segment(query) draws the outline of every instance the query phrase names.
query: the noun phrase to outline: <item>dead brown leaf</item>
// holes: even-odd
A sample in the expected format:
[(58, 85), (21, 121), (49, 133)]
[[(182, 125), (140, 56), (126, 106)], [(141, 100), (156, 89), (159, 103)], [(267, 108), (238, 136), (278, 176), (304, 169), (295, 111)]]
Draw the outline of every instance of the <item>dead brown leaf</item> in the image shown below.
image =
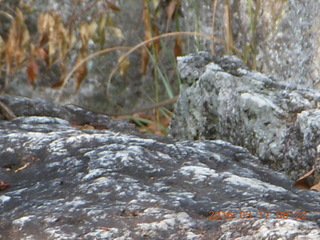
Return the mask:
[(89, 25), (86, 23), (82, 23), (79, 27), (79, 33), (82, 44), (82, 46), (87, 45), (89, 40), (89, 33), (88, 28), (89, 30)]
[(172, 20), (176, 12), (181, 8), (181, 4), (180, 0), (171, 0), (168, 5), (166, 9), (167, 19), (166, 33), (167, 32), (168, 32), (169, 27)]
[(8, 120), (12, 120), (12, 119), (16, 118), (16, 116), (13, 112), (6, 104), (1, 101), (0, 102), (0, 113), (3, 115), (4, 119)]
[(320, 192), (320, 181), (319, 183), (311, 187), (310, 190), (315, 190), (319, 192)]
[[(75, 72), (75, 78), (76, 90), (77, 92), (84, 78), (86, 77), (87, 73), (87, 67), (85, 63), (82, 63), (77, 69)], [(82, 61), (85, 56), (81, 56), (83, 55), (80, 53), (77, 58), (75, 65), (76, 65)]]
[[(147, 4), (146, 0), (143, 1), (144, 6), (142, 14), (142, 16), (144, 27), (144, 40), (148, 40), (154, 37), (159, 35), (159, 30), (156, 24), (153, 24), (151, 18), (152, 17)], [(141, 56), (141, 73), (144, 74), (146, 73), (147, 66), (149, 59), (148, 50), (151, 51), (157, 61), (161, 47), (160, 42), (160, 40), (155, 40), (157, 41), (151, 41), (147, 43), (146, 42), (145, 48), (142, 49)]]
[(38, 75), (38, 66), (33, 56), (31, 56), (27, 62), (26, 72), (27, 72), (28, 79), (31, 85), (33, 85)]
[(106, 3), (110, 9), (114, 11), (118, 11), (118, 12), (122, 10), (116, 6), (116, 5), (111, 2), (107, 0), (105, 0)]
[(310, 189), (311, 186), (309, 177), (313, 174), (315, 170), (314, 167), (313, 168), (301, 177), (295, 181), (295, 186), (300, 189)]
[(44, 48), (40, 47), (39, 47), (35, 49), (35, 56), (40, 59), (44, 61), (47, 59), (47, 55), (48, 55)]
[(64, 82), (65, 81), (61, 80), (59, 81), (54, 83), (51, 87), (52, 88), (57, 88), (62, 86)]
[(39, 44), (39, 48), (42, 48), (46, 54), (40, 54), (44, 57), (48, 67), (50, 67), (58, 58), (63, 59), (65, 58), (69, 51), (75, 43), (76, 39), (71, 29), (68, 30), (63, 23), (61, 15), (54, 11), (44, 13), (40, 13), (38, 19)]
[(149, 58), (148, 52), (146, 48), (142, 48), (141, 53), (141, 72), (144, 76), (145, 72), (146, 74), (147, 66)]
[(10, 183), (4, 181), (0, 181), (0, 191), (3, 190), (8, 189), (6, 188), (10, 187)]
[(175, 57), (182, 56), (183, 42), (180, 35), (177, 35), (175, 38), (174, 54)]
[(18, 7), (16, 10), (16, 14), (14, 18), (11, 23), (10, 30), (9, 28), (9, 33), (5, 48), (6, 62), (6, 64), (9, 70), (8, 72), (12, 72), (13, 68), (14, 65), (19, 66), (25, 60), (27, 51), (27, 45), (30, 39), (30, 37), (29, 32), (24, 22), (24, 16), (22, 12)]

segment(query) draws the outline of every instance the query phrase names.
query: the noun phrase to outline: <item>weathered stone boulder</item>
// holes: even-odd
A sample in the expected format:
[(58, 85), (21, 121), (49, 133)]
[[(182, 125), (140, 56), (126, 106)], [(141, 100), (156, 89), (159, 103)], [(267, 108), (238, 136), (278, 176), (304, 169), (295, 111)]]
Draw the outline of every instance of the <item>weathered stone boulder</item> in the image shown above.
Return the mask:
[[(72, 104), (64, 106), (59, 105), (46, 100), (38, 99), (33, 99), (22, 97), (16, 97), (8, 95), (0, 96), (0, 101), (4, 103), (16, 116), (44, 116), (63, 119), (69, 122), (74, 125), (84, 125), (89, 124), (96, 128), (105, 129), (112, 128), (115, 130), (128, 131), (126, 132), (136, 131), (134, 125), (130, 124), (125, 120), (115, 120), (105, 115), (97, 114), (93, 112), (85, 110)], [(0, 120), (7, 119), (5, 114), (0, 114)]]
[[(216, 141), (181, 141), (167, 137), (154, 137), (143, 135), (133, 130), (128, 124), (79, 109), (60, 106), (40, 100), (32, 100), (16, 97), (2, 96), (0, 100), (6, 104), (18, 117), (8, 121), (0, 120), (0, 181), (8, 182), (12, 186), (0, 192), (0, 239), (12, 240), (25, 239), (45, 240), (50, 239), (193, 239), (320, 239), (320, 202), (319, 193), (292, 188), (292, 182), (284, 175), (273, 171), (262, 165), (261, 161), (252, 155), (245, 149), (220, 140)], [(92, 123), (94, 119), (99, 119), (99, 127), (92, 129), (71, 124), (74, 120), (74, 113), (78, 114), (76, 120), (87, 119), (81, 123)]]
[(320, 112), (318, 108), (320, 101), (320, 92), (312, 89), (295, 86), (277, 81), (272, 78), (255, 71), (249, 71), (237, 57), (224, 57), (220, 59), (216, 59), (204, 52), (178, 58), (178, 64), (181, 77), (184, 83), (181, 88), (180, 96), (175, 108), (175, 116), (171, 126), (172, 136), (181, 139), (211, 139), (209, 140), (220, 139), (246, 148), (252, 153), (274, 169), (284, 172), (295, 178), (308, 171), (315, 165), (319, 177), (320, 162), (319, 158), (320, 148)]

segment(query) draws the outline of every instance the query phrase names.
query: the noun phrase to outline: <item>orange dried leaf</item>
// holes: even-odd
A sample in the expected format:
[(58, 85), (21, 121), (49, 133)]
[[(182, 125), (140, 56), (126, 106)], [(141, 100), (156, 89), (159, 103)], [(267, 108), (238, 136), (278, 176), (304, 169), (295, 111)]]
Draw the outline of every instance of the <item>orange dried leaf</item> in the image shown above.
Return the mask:
[(171, 0), (166, 9), (167, 17), (167, 21), (166, 32), (168, 32), (168, 29), (172, 20), (174, 16), (176, 11), (177, 11), (181, 8), (181, 4), (180, 0)]
[(36, 62), (32, 56), (28, 61), (26, 69), (27, 74), (28, 78), (29, 81), (31, 85), (33, 85), (38, 75), (38, 66)]
[(105, 0), (105, 1), (109, 8), (113, 10), (114, 11), (121, 11), (121, 9), (116, 6), (116, 5), (111, 2), (107, 0)]
[(55, 22), (52, 12), (48, 12), (44, 14), (42, 13), (40, 13), (38, 19), (38, 23), (39, 41), (39, 45), (41, 46), (46, 45), (49, 41), (50, 35), (54, 28)]
[[(87, 73), (87, 67), (85, 63), (84, 63), (80, 65), (75, 72), (75, 80), (76, 86), (76, 90), (77, 92), (84, 78), (86, 77)], [(81, 62), (83, 58), (82, 57), (81, 55), (78, 55), (76, 62), (76, 66), (79, 62)]]
[(311, 186), (309, 181), (308, 177), (312, 175), (315, 169), (314, 170), (314, 166), (313, 168), (301, 177), (295, 181), (295, 186), (300, 189), (310, 189)]
[[(156, 54), (156, 58), (157, 58), (161, 48), (160, 40), (157, 40), (153, 42), (155, 49)], [(159, 31), (158, 27), (154, 24), (152, 24), (152, 28), (154, 36), (158, 36), (159, 35)]]
[(60, 78), (63, 82), (63, 79), (65, 79), (67, 68), (66, 70), (65, 62), (65, 58), (64, 60), (60, 62), (60, 66), (61, 76)]
[(46, 60), (48, 55), (46, 51), (41, 47), (39, 47), (35, 49), (35, 53), (36, 57), (37, 57), (42, 60), (44, 61)]
[(79, 123), (75, 121), (71, 121), (71, 123), (70, 121), (71, 125), (75, 127), (80, 126), (80, 124)]
[(149, 56), (147, 51), (144, 47), (142, 50), (141, 57), (141, 73), (144, 75), (146, 73), (148, 61), (149, 60)]
[[(152, 30), (150, 18), (150, 14), (146, 3), (144, 1), (144, 6), (142, 14), (142, 16), (144, 27), (144, 40), (148, 40), (148, 39), (152, 38)], [(147, 45), (148, 47), (151, 46), (149, 42)]]
[(0, 181), (0, 191), (3, 190), (8, 189), (6, 188), (10, 187), (10, 184), (9, 183), (4, 181)]
[(57, 88), (62, 86), (64, 82), (65, 81), (61, 80), (59, 81), (54, 83), (51, 87), (52, 88)]
[(24, 16), (20, 9), (16, 8), (16, 14), (14, 18), (11, 23), (9, 31), (8, 37), (5, 48), (6, 62), (9, 72), (12, 72), (12, 66), (19, 66), (25, 59), (27, 50), (27, 46), (30, 39), (29, 31), (28, 30), (24, 22)]
[(79, 32), (82, 44), (84, 47), (84, 45), (87, 46), (89, 39), (89, 25), (86, 23), (82, 23), (79, 28)]
[(61, 59), (65, 58), (69, 51), (69, 50), (74, 44), (76, 40), (72, 30), (67, 30), (63, 23), (61, 15), (54, 11), (52, 11), (44, 14), (40, 14), (38, 18), (39, 45), (44, 51), (47, 55), (45, 56), (45, 60), (49, 68), (57, 59)]
[(315, 190), (319, 192), (320, 192), (320, 181), (319, 183), (315, 185), (310, 188), (311, 190)]
[(170, 22), (172, 18), (176, 10), (177, 10), (178, 0), (171, 0), (166, 9), (167, 16), (168, 22), (170, 19)]
[(100, 130), (104, 130), (108, 129), (108, 127), (104, 125), (98, 124), (91, 123), (93, 124), (91, 124), (94, 128), (95, 129)]
[(175, 38), (174, 54), (175, 57), (182, 56), (183, 40), (182, 42), (181, 36), (177, 35)]

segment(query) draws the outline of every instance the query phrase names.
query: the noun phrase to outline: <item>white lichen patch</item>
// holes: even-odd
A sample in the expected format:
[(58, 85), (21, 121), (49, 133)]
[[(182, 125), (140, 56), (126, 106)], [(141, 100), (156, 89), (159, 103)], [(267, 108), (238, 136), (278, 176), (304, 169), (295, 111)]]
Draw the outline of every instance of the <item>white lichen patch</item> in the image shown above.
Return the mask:
[(150, 216), (148, 217), (152, 216), (157, 218), (163, 215), (163, 214), (167, 214), (172, 213), (172, 211), (165, 209), (153, 207), (148, 207), (150, 208), (145, 209), (141, 215), (144, 216)]
[(193, 225), (193, 220), (187, 213), (183, 212), (179, 212), (177, 213), (167, 214), (162, 217), (166, 218), (158, 222), (144, 223), (138, 224), (138, 225), (140, 229), (145, 231), (156, 230), (163, 230), (168, 231), (166, 230), (171, 230), (175, 227), (179, 226), (179, 229), (190, 229), (194, 224)]
[(36, 217), (33, 215), (26, 215), (28, 216), (24, 216), (17, 219), (13, 220), (12, 224), (17, 227), (19, 228), (23, 228), (28, 222), (32, 222), (32, 220)]
[(19, 121), (20, 124), (26, 124), (27, 126), (39, 124), (53, 124), (66, 125), (70, 125), (70, 123), (64, 119), (51, 117), (39, 116), (30, 116), (26, 117), (18, 117), (13, 120), (15, 121)]
[[(299, 234), (295, 233), (299, 229), (301, 229), (311, 227), (309, 223), (302, 222), (291, 219), (280, 220), (276, 219), (269, 219), (268, 221), (264, 220), (259, 220), (254, 223), (252, 227), (255, 228), (259, 227), (258, 231), (256, 232), (254, 236), (258, 239), (283, 239), (285, 238), (279, 238), (276, 236), (286, 236), (289, 237), (285, 239), (287, 239), (291, 239), (290, 235), (294, 235), (296, 236)], [(303, 238), (296, 238), (298, 239), (319, 239), (320, 234), (320, 230), (314, 230), (312, 234), (310, 231), (306, 231), (304, 235), (305, 238), (304, 238), (300, 235)], [(308, 235), (310, 234), (310, 236), (314, 235), (315, 238), (310, 238), (305, 236)], [(315, 225), (312, 227), (316, 227)]]
[(226, 176), (226, 178), (222, 181), (229, 185), (232, 185), (242, 187), (247, 187), (253, 189), (255, 189), (260, 192), (266, 192), (270, 191), (275, 192), (283, 192), (281, 193), (287, 192), (287, 190), (281, 187), (270, 184), (257, 179), (253, 179), (230, 174), (231, 173), (224, 173), (223, 176)]
[[(281, 109), (276, 105), (269, 99), (262, 95), (254, 93), (249, 93), (245, 92), (247, 93), (242, 93), (240, 97), (243, 103), (243, 108), (248, 110), (253, 113), (254, 112), (258, 113), (263, 111), (267, 111), (271, 113), (273, 111), (277, 112), (278, 114), (282, 114), (283, 112), (283, 110)], [(261, 115), (263, 114), (258, 114)]]
[(180, 168), (178, 172), (192, 179), (190, 181), (197, 182), (195, 183), (204, 181), (210, 177), (214, 177), (215, 178), (219, 176), (219, 174), (213, 169), (207, 168), (209, 167), (191, 166), (184, 166)]
[(94, 169), (90, 169), (88, 174), (85, 175), (83, 179), (85, 181), (91, 180), (92, 179), (97, 178), (101, 176), (106, 173), (106, 169), (98, 168)]
[(82, 144), (84, 142), (88, 142), (95, 138), (95, 135), (82, 133), (77, 134), (79, 135), (74, 135), (67, 138), (66, 140), (66, 144), (70, 144), (76, 147), (77, 146), (80, 144)]
[(57, 155), (63, 155), (67, 153), (67, 151), (64, 146), (65, 146), (65, 142), (62, 139), (58, 138), (55, 140), (51, 141), (48, 145), (48, 150), (53, 153)]
[(65, 205), (71, 208), (75, 208), (80, 207), (88, 203), (87, 202), (87, 201), (84, 200), (80, 197), (76, 197), (71, 201), (69, 201), (65, 202)]
[(15, 151), (12, 147), (7, 147), (7, 148), (3, 150), (3, 152), (12, 153), (16, 152)]
[[(117, 228), (110, 228), (104, 225), (102, 229), (97, 229), (85, 235), (84, 236), (85, 239), (110, 239), (121, 240), (121, 239), (126, 240), (130, 240), (133, 239), (129, 237), (129, 231), (128, 234), (127, 234), (123, 232), (119, 232), (121, 231)], [(115, 237), (121, 234), (124, 237)]]
[(212, 62), (206, 65), (206, 72), (205, 71), (204, 75), (207, 74), (208, 74), (207, 71), (223, 71), (223, 69), (217, 64)]
[(5, 203), (10, 201), (11, 199), (11, 197), (5, 195), (1, 195), (3, 196), (0, 196), (0, 203), (1, 205)]

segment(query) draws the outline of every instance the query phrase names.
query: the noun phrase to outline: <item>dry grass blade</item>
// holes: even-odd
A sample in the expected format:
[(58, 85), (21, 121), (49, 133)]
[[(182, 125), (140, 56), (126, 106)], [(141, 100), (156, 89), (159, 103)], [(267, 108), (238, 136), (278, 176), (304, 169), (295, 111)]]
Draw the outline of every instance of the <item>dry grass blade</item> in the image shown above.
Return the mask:
[(180, 37), (179, 35), (175, 37), (174, 53), (174, 55), (175, 57), (180, 56), (182, 55), (183, 43), (181, 36)]
[(17, 8), (16, 11), (16, 15), (12, 21), (10, 26), (9, 33), (5, 48), (5, 58), (6, 56), (5, 62), (7, 67), (6, 74), (6, 78), (4, 90), (8, 84), (8, 76), (12, 71), (14, 67), (19, 67), (21, 63), (25, 60), (27, 51), (27, 45), (29, 41), (30, 37), (29, 32), (24, 22), (24, 16), (21, 10)]
[[(219, 42), (224, 43), (225, 43), (225, 41), (212, 35), (195, 32), (172, 32), (170, 33), (162, 34), (147, 40), (143, 41), (136, 45), (132, 47), (125, 46), (109, 48), (101, 50), (90, 55), (84, 58), (72, 68), (73, 69), (69, 72), (64, 80), (60, 90), (57, 94), (56, 101), (59, 101), (62, 95), (62, 93), (67, 83), (75, 71), (84, 63), (92, 58), (93, 58), (99, 55), (118, 50), (127, 50), (129, 49), (118, 62), (118, 63), (113, 69), (109, 76), (108, 80), (107, 95), (108, 93), (109, 86), (113, 76), (120, 66), (119, 64), (127, 57), (138, 49), (145, 46), (150, 42), (159, 40), (159, 39), (178, 36), (197, 36), (205, 38), (213, 39)], [(240, 55), (242, 54), (242, 51), (233, 46), (229, 47), (234, 50)]]
[[(225, 42), (225, 41), (212, 35), (195, 32), (170, 32), (172, 33), (167, 33), (159, 35), (147, 40), (141, 42), (133, 47), (126, 53), (123, 56), (122, 60), (118, 61), (118, 65), (114, 67), (114, 68), (110, 74), (109, 76), (107, 90), (107, 95), (109, 92), (109, 86), (111, 82), (113, 76), (119, 67), (119, 62), (123, 61), (125, 58), (126, 57), (141, 47), (147, 46), (146, 45), (153, 41), (158, 41), (159, 39), (171, 37), (186, 35), (189, 36), (196, 36), (206, 38), (214, 39), (219, 42), (225, 43), (227, 45), (229, 44)], [(229, 48), (234, 50), (241, 55), (242, 53), (243, 52), (232, 45)]]
[(105, 0), (106, 3), (110, 9), (114, 11), (118, 11), (118, 12), (122, 10), (116, 6), (116, 5), (111, 2), (107, 0)]
[(231, 24), (230, 17), (230, 7), (229, 0), (225, 0), (225, 5), (224, 12), (225, 20), (224, 18), (225, 24), (225, 39), (226, 45), (225, 43), (226, 49), (226, 54), (229, 55), (230, 55), (231, 51), (229, 50), (231, 50), (230, 46), (233, 46), (233, 40)]
[[(155, 36), (159, 35), (159, 31), (157, 26), (156, 25), (152, 23), (149, 8), (147, 3), (146, 0), (144, 0), (143, 5), (144, 3), (144, 7), (142, 15), (143, 22), (144, 28), (144, 40), (148, 40)], [(148, 50), (152, 50), (156, 60), (158, 59), (159, 54), (161, 47), (160, 42), (158, 41), (152, 41), (147, 43), (145, 47), (145, 48), (142, 49), (141, 56), (141, 73), (144, 74), (146, 73), (147, 65), (148, 65), (149, 57)]]
[(38, 66), (33, 56), (32, 56), (28, 59), (27, 63), (26, 70), (28, 78), (29, 81), (31, 86), (33, 86), (36, 79), (38, 75)]
[(181, 1), (179, 0), (170, 0), (169, 4), (166, 9), (167, 18), (166, 31), (167, 33), (169, 28), (169, 27), (173, 18), (175, 14), (181, 7)]
[(99, 55), (114, 51), (119, 50), (126, 50), (132, 48), (130, 47), (124, 46), (122, 47), (116, 47), (104, 49), (94, 53), (84, 58), (76, 64), (75, 65), (72, 69), (66, 76), (64, 80), (62, 82), (61, 87), (56, 97), (56, 102), (57, 100), (58, 102), (62, 95), (62, 93), (66, 85), (73, 74), (79, 67), (87, 61)]
[(11, 120), (15, 118), (16, 118), (16, 116), (12, 111), (6, 104), (1, 101), (0, 102), (0, 110), (2, 114), (6, 120)]
[(301, 177), (295, 181), (295, 186), (300, 189), (310, 189), (311, 185), (310, 180), (309, 182), (309, 177), (313, 174), (315, 170), (314, 165), (311, 170), (306, 173)]
[[(86, 77), (87, 73), (87, 67), (85, 63), (82, 63), (79, 67), (75, 72), (75, 80), (76, 86), (76, 90), (77, 92), (84, 78)], [(82, 62), (83, 57), (81, 53), (80, 53), (77, 58), (76, 63)]]
[[(215, 22), (216, 12), (217, 4), (218, 0), (212, 0), (212, 34), (214, 35), (215, 26)], [(212, 50), (211, 52), (213, 56), (215, 52), (215, 47), (214, 38), (212, 41)]]

